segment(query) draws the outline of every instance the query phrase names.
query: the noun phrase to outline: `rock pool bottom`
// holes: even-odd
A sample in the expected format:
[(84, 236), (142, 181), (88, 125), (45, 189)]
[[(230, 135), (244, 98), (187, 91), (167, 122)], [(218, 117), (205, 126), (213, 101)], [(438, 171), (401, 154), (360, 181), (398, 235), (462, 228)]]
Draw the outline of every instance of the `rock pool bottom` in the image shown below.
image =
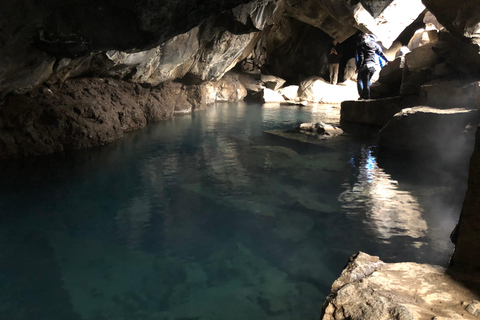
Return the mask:
[(376, 148), (372, 138), (343, 136), (318, 144), (301, 143), (265, 134), (267, 130), (292, 128), (303, 122), (322, 121), (335, 124), (338, 120), (339, 106), (320, 105), (307, 107), (245, 104), (219, 104), (207, 110), (151, 126), (109, 146), (66, 155), (2, 163), (0, 187), (0, 314), (2, 319), (96, 320), (111, 319), (210, 319), (318, 319), (323, 301), (351, 254), (360, 251), (379, 256), (386, 262), (409, 261), (446, 265), (453, 249), (448, 237), (458, 218), (466, 186), (467, 159), (458, 159), (456, 166), (388, 157)]

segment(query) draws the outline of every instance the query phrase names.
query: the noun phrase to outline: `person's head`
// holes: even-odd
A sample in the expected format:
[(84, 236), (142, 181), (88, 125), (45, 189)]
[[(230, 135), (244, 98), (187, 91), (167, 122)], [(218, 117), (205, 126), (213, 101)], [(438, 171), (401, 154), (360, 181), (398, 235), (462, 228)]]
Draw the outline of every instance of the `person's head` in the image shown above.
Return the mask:
[(338, 41), (337, 43), (337, 40), (334, 39), (332, 42), (332, 43), (334, 46), (337, 45)]

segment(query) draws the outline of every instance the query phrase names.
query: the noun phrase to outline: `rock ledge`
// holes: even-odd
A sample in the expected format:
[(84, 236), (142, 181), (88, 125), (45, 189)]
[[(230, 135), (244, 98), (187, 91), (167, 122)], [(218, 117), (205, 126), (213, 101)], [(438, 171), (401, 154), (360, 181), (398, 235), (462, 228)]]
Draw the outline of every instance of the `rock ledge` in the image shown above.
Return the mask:
[(413, 263), (385, 263), (377, 257), (360, 252), (352, 257), (340, 276), (332, 286), (332, 292), (327, 298), (323, 306), (322, 320), (359, 319), (365, 320), (374, 319), (397, 319), (401, 320), (414, 319), (479, 319), (467, 310), (473, 310), (479, 298), (473, 292), (467, 289), (450, 275), (446, 274), (445, 269), (437, 266)]

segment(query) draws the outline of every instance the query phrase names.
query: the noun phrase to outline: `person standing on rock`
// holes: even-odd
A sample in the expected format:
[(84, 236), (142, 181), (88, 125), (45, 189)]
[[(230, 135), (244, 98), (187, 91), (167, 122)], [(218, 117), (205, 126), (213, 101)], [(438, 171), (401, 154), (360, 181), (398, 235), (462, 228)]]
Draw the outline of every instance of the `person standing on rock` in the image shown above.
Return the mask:
[(360, 99), (370, 99), (370, 91), (371, 79), (375, 71), (375, 67), (377, 63), (378, 59), (376, 55), (378, 55), (382, 58), (388, 63), (388, 60), (381, 48), (369, 35), (363, 33), (359, 35), (357, 41), (357, 53), (358, 57), (357, 64), (358, 80), (359, 82), (358, 87), (361, 88), (360, 93)]
[(338, 81), (339, 65), (341, 56), (342, 56), (341, 52), (337, 45), (339, 43), (335, 40), (332, 41), (332, 46), (328, 56), (329, 70), (330, 84), (336, 85)]

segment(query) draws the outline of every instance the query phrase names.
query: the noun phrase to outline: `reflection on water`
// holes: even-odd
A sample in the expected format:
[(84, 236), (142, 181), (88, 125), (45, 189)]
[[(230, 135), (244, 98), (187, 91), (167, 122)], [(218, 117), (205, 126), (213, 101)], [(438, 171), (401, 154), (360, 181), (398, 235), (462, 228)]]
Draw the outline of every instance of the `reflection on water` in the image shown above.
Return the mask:
[[(104, 148), (83, 151), (69, 156), (55, 156), (0, 165), (0, 302), (0, 319), (98, 320), (115, 319), (167, 320), (193, 319), (318, 319), (322, 302), (351, 254), (361, 250), (390, 261), (412, 261), (446, 264), (452, 248), (447, 237), (458, 216), (464, 191), (451, 180), (434, 188), (424, 183), (426, 177), (407, 178), (408, 170), (396, 170), (395, 159), (378, 163), (371, 141), (344, 136), (315, 145), (303, 144), (264, 134), (265, 130), (294, 128), (303, 122), (325, 121), (337, 125), (339, 106), (289, 107), (274, 105), (219, 104), (208, 110), (148, 127)], [(437, 200), (446, 195), (454, 200), (446, 212)], [(413, 168), (423, 169), (424, 164), (416, 164)], [(390, 164), (390, 172), (381, 168)]]
[[(423, 210), (415, 197), (409, 192), (401, 189), (398, 182), (392, 178), (389, 174), (385, 173), (383, 169), (379, 167), (370, 147), (361, 148), (361, 155), (360, 159), (350, 159), (351, 166), (358, 166), (357, 182), (352, 185), (348, 184), (343, 185), (348, 189), (340, 195), (339, 199), (343, 204), (342, 206), (348, 215), (352, 215), (363, 214), (365, 226), (375, 233), (377, 238), (383, 239), (385, 243), (389, 243), (389, 239), (396, 236), (407, 236), (414, 239), (421, 239), (426, 236), (427, 224), (422, 215)], [(425, 243), (422, 241), (416, 241), (411, 244), (418, 247)]]

